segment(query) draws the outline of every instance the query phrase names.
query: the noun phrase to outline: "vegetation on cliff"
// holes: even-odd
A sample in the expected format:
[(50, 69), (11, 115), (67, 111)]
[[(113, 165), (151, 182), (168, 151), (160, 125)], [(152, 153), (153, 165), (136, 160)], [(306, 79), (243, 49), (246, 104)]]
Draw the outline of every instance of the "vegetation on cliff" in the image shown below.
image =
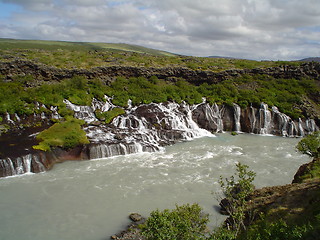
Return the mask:
[(54, 125), (38, 134), (36, 138), (40, 141), (38, 145), (33, 146), (34, 149), (45, 151), (49, 151), (55, 147), (60, 147), (66, 149), (73, 148), (78, 145), (88, 144), (89, 142), (86, 136), (86, 133), (81, 129), (81, 125), (83, 125), (84, 121), (73, 118), (68, 117), (65, 121), (59, 122), (54, 124)]
[[(262, 101), (271, 106), (277, 106), (279, 110), (295, 119), (307, 115), (303, 106), (306, 101), (311, 104), (311, 108), (318, 110), (319, 87), (314, 79), (302, 76), (298, 79), (286, 79), (266, 74), (247, 74), (233, 73), (234, 69), (245, 69), (279, 67), (282, 71), (284, 65), (299, 66), (302, 62), (288, 62), (254, 61), (237, 59), (203, 58), (180, 56), (159, 51), (135, 46), (120, 44), (81, 43), (38, 41), (27, 41), (7, 39), (0, 39), (0, 62), (10, 62), (14, 60), (30, 60), (37, 65), (33, 68), (38, 68), (38, 64), (42, 64), (59, 69), (94, 69), (98, 67), (115, 66), (142, 67), (147, 71), (152, 68), (162, 68), (169, 67), (170, 69), (181, 68), (193, 70), (189, 74), (201, 71), (216, 72), (230, 70), (230, 76), (225, 80), (210, 83), (198, 81), (197, 85), (191, 84), (186, 79), (174, 76), (169, 78), (145, 77), (137, 77), (127, 78), (119, 76), (107, 82), (95, 77), (74, 75), (63, 80), (47, 82), (27, 73), (16, 74), (9, 69), (10, 75), (0, 75), (0, 89), (2, 93), (0, 97), (0, 115), (7, 113), (22, 115), (29, 115), (47, 110), (38, 108), (35, 103), (44, 104), (47, 109), (51, 106), (58, 106), (61, 114), (68, 115), (72, 114), (66, 110), (62, 99), (67, 99), (77, 105), (90, 105), (93, 97), (103, 101), (103, 95), (113, 96), (113, 103), (121, 107), (126, 107), (128, 100), (132, 100), (133, 105), (154, 102), (174, 101), (178, 102), (185, 101), (190, 104), (200, 103), (204, 96), (209, 103), (228, 104), (236, 103), (243, 107), (252, 105), (258, 107)], [(39, 68), (40, 74), (50, 75), (50, 71), (44, 72)]]
[(62, 99), (67, 99), (73, 103), (79, 105), (90, 105), (93, 98), (103, 100), (104, 95), (113, 96), (112, 100), (114, 104), (122, 107), (127, 107), (128, 100), (131, 99), (133, 105), (137, 105), (154, 102), (157, 103), (169, 101), (175, 101), (179, 103), (185, 101), (190, 104), (201, 103), (204, 96), (209, 103), (228, 104), (237, 103), (242, 107), (253, 105), (258, 107), (262, 101), (271, 106), (276, 105), (282, 113), (283, 112), (295, 119), (301, 117), (305, 114), (300, 106), (306, 96), (312, 97), (318, 93), (319, 89), (313, 79), (276, 79), (270, 76), (258, 75), (254, 77), (250, 76), (245, 76), (210, 85), (206, 83), (197, 86), (193, 85), (182, 79), (176, 79), (176, 81), (167, 81), (153, 77), (148, 79), (141, 77), (127, 79), (122, 77), (119, 77), (109, 85), (105, 85), (101, 80), (95, 79), (89, 80), (83, 77), (78, 76), (55, 83), (45, 83), (39, 86), (33, 87), (28, 87), (34, 80), (32, 76), (16, 76), (13, 81), (9, 82), (0, 81), (0, 89), (2, 93), (0, 97), (0, 114), (11, 113), (24, 114), (28, 115), (42, 111), (47, 111), (44, 109), (38, 109), (34, 103), (37, 102), (45, 105), (47, 109), (51, 106), (58, 106), (61, 113), (65, 113), (65, 105)]

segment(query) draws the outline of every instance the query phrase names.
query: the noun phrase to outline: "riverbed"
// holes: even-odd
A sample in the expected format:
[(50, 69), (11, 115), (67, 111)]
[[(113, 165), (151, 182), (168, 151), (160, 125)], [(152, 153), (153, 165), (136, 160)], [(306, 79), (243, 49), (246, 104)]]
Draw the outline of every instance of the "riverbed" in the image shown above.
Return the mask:
[(223, 133), (179, 143), (166, 147), (162, 151), (153, 153), (141, 153), (96, 160), (73, 162), (66, 162), (55, 165), (51, 171), (37, 174), (31, 174), (0, 179), (0, 239), (13, 240), (21, 239), (28, 240), (103, 240), (123, 229), (129, 222), (126, 217), (133, 212), (139, 212), (146, 217), (154, 209), (174, 208), (175, 204), (192, 203), (196, 202), (200, 204), (206, 213), (210, 214), (210, 227), (219, 225), (225, 219), (215, 210), (219, 200), (222, 196), (218, 182), (220, 176), (227, 177), (235, 174), (235, 164), (239, 162), (246, 164), (257, 173), (254, 183), (258, 188), (265, 186), (279, 185), (291, 183), (294, 174), (300, 165), (311, 160), (307, 156), (296, 153), (295, 146), (300, 139), (246, 134), (232, 136), (228, 133)]

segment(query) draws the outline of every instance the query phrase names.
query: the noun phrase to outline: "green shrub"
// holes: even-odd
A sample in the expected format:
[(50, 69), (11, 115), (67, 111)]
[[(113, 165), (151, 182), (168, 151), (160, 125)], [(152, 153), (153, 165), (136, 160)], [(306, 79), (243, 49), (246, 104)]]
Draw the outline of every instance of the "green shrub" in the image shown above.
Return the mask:
[(191, 205), (187, 204), (180, 206), (176, 205), (176, 209), (169, 211), (171, 210), (166, 209), (163, 211), (156, 210), (151, 213), (149, 218), (146, 221), (141, 227), (143, 235), (149, 240), (190, 240), (205, 239), (206, 225), (208, 221), (208, 215), (202, 213), (202, 208), (197, 204)]
[(226, 206), (223, 206), (229, 215), (231, 223), (232, 230), (234, 230), (235, 236), (243, 229), (245, 229), (245, 224), (244, 224), (246, 205), (247, 204), (246, 199), (249, 195), (253, 192), (254, 188), (253, 182), (256, 175), (253, 171), (248, 171), (249, 166), (238, 163), (236, 165), (236, 177), (232, 176), (229, 178), (224, 179), (220, 176), (219, 182), (228, 203)]
[(87, 144), (89, 143), (85, 132), (81, 129), (81, 125), (83, 125), (84, 121), (72, 118), (68, 118), (67, 120), (62, 122), (56, 123), (54, 125), (38, 134), (36, 138), (40, 141), (38, 145), (33, 146), (33, 148), (44, 151), (48, 151), (55, 147), (60, 147), (65, 149), (69, 149), (74, 147), (78, 145)]
[(296, 147), (298, 151), (302, 152), (301, 153), (309, 155), (311, 157), (319, 158), (320, 156), (320, 132), (318, 131), (319, 132), (315, 132), (305, 137), (300, 141)]
[(256, 224), (251, 226), (248, 230), (237, 239), (242, 240), (295, 240), (308, 239), (304, 237), (308, 234), (308, 232), (312, 231), (313, 227), (309, 224), (304, 224), (300, 226), (296, 225), (287, 224), (282, 218), (273, 222), (263, 220)]

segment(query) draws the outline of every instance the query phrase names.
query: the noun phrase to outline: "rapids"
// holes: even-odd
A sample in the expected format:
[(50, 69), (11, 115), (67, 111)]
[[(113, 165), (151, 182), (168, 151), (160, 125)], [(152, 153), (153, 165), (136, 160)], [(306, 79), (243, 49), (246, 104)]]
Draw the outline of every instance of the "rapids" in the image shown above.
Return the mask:
[(127, 216), (132, 212), (138, 212), (146, 216), (154, 209), (174, 208), (175, 204), (191, 203), (198, 202), (210, 216), (210, 227), (219, 225), (224, 218), (216, 212), (216, 207), (221, 196), (218, 180), (220, 175), (228, 177), (234, 174), (236, 162), (241, 162), (250, 166), (257, 174), (255, 181), (256, 187), (285, 184), (290, 183), (294, 174), (300, 165), (309, 161), (308, 157), (297, 153), (294, 148), (300, 139), (248, 134), (233, 136), (227, 133), (221, 133), (188, 141), (165, 147), (160, 151), (149, 153), (140, 153), (87, 161), (57, 163), (51, 171), (35, 174), (27, 174), (0, 179), (0, 209), (1, 213), (0, 226), (0, 239), (13, 240), (19, 239), (30, 240), (55, 240), (59, 239), (70, 240), (104, 240), (121, 230), (129, 223)]

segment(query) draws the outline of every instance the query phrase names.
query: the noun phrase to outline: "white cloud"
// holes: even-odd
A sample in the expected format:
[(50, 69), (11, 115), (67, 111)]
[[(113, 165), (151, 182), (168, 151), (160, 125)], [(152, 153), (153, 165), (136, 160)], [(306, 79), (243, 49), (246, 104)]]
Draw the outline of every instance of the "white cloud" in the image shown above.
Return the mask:
[(199, 56), (218, 55), (257, 59), (296, 59), (300, 57), (320, 55), (319, 50), (320, 40), (320, 0), (183, 0), (60, 0), (0, 0), (0, 2), (22, 5), (24, 11), (17, 13), (12, 13), (10, 18), (3, 22), (0, 31), (0, 37), (7, 37), (86, 41), (123, 42), (142, 45), (182, 54)]

